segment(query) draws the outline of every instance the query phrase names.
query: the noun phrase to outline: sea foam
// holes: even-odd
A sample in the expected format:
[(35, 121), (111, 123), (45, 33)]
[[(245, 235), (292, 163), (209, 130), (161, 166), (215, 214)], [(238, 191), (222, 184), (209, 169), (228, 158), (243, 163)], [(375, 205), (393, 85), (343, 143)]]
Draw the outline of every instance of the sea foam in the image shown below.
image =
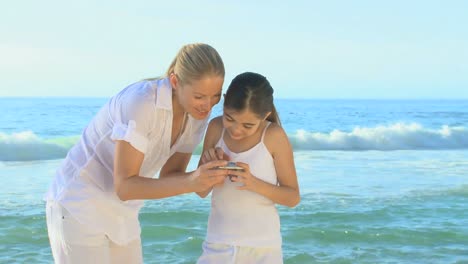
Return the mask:
[[(328, 133), (312, 132), (303, 130), (299, 130), (293, 134), (288, 135), (293, 147), (294, 151), (309, 150), (341, 150), (352, 151), (375, 150), (387, 151), (394, 150), (433, 150), (456, 149), (468, 149), (468, 128), (464, 127), (453, 127), (445, 125), (438, 129), (434, 129), (426, 128), (419, 124), (415, 123), (395, 123), (395, 124), (372, 127), (356, 127), (351, 131), (334, 130)], [(0, 133), (0, 161), (19, 161), (42, 160), (57, 159), (64, 158), (67, 152), (78, 140), (79, 136), (61, 137), (49, 139), (44, 139), (39, 137), (31, 131), (24, 131), (24, 132), (8, 134)], [(201, 144), (195, 149), (194, 154), (200, 154), (202, 149)]]
[(289, 136), (295, 150), (418, 150), (451, 149), (468, 149), (468, 129), (465, 127), (452, 127), (445, 125), (438, 129), (430, 129), (416, 123), (396, 123), (387, 126), (365, 127), (355, 127), (352, 131), (348, 132), (338, 130), (334, 130), (328, 133), (309, 132), (302, 130), (298, 130), (296, 134)]
[(21, 161), (42, 160), (59, 159), (64, 157), (68, 151), (77, 141), (79, 137), (77, 136), (53, 138), (54, 139), (43, 139), (39, 137), (31, 131), (23, 131), (23, 132), (8, 134), (0, 133), (0, 161)]

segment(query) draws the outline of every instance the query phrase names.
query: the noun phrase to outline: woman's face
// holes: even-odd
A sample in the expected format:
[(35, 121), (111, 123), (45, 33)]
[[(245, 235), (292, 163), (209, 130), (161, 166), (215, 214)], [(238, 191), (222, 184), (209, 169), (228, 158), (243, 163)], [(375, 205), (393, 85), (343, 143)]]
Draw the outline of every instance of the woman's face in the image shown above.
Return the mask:
[(225, 107), (223, 114), (223, 125), (230, 137), (234, 140), (241, 140), (246, 138), (254, 134), (258, 129), (260, 125), (265, 119), (260, 118), (254, 113), (248, 110), (240, 112), (230, 109)]
[(201, 79), (183, 85), (173, 84), (173, 86), (176, 90), (179, 104), (183, 107), (184, 111), (191, 115), (194, 118), (200, 120), (206, 118), (214, 105), (216, 105), (220, 100), (224, 78), (220, 76), (208, 76)]

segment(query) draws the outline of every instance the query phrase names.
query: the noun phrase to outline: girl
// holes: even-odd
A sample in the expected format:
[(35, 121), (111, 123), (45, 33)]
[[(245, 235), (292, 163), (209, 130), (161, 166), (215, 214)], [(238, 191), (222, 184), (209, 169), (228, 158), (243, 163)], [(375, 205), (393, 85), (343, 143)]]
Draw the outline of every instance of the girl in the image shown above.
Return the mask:
[(275, 203), (294, 208), (299, 202), (300, 197), (292, 150), (286, 134), (282, 128), (273, 101), (273, 89), (265, 77), (256, 73), (246, 72), (235, 77), (231, 83), (224, 98), (224, 111), (222, 116), (214, 118), (209, 124), (204, 143), (204, 151), (200, 161), (200, 165), (213, 160), (222, 159), (234, 161), (244, 170), (229, 170), (229, 177), (222, 183), (198, 193), (203, 198), (212, 190), (211, 210), (206, 238), (203, 244), (203, 254), (198, 260), (198, 264), (213, 263), (283, 263), (281, 245), (280, 222)]
[[(46, 213), (48, 230), (53, 256), (56, 263), (143, 263), (138, 213), (143, 204), (143, 199), (157, 199), (195, 191), (200, 191), (224, 180), (226, 172), (222, 170), (209, 170), (215, 166), (225, 165), (227, 161), (215, 161), (206, 163), (190, 174), (185, 172), (192, 152), (202, 138), (212, 107), (219, 102), (225, 72), (223, 63), (218, 53), (211, 46), (204, 44), (192, 44), (182, 47), (170, 66), (165, 77), (137, 82), (129, 86), (113, 97), (97, 114), (86, 128), (77, 144), (71, 149), (59, 168), (46, 196)], [(159, 179), (152, 178), (159, 170)]]

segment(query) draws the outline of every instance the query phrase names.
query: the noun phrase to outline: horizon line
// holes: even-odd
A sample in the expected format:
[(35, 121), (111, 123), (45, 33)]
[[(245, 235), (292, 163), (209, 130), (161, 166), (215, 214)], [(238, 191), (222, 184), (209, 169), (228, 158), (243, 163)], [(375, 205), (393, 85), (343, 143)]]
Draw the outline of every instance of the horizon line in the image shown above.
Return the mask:
[[(288, 100), (440, 100), (459, 101), (468, 100), (468, 97), (466, 98), (445, 97), (441, 98), (435, 97), (371, 97), (367, 98), (357, 97), (305, 97), (276, 97), (273, 99)], [(63, 98), (72, 99), (108, 99), (115, 95), (109, 96), (78, 96), (70, 95), (66, 96), (60, 95), (49, 95), (41, 96), (33, 95), (29, 96), (27, 95), (17, 96), (11, 95), (4, 96), (0, 95), (0, 99), (65, 99)]]

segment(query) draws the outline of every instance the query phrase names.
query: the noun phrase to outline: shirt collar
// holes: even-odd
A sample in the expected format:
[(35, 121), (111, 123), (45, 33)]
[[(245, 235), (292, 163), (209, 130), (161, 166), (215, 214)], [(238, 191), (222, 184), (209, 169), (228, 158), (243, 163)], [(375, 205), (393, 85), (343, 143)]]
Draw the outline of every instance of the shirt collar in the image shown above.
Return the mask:
[(165, 79), (161, 79), (157, 80), (156, 87), (157, 87), (156, 94), (156, 107), (166, 109), (172, 111), (172, 88), (169, 81), (169, 78), (163, 78)]

